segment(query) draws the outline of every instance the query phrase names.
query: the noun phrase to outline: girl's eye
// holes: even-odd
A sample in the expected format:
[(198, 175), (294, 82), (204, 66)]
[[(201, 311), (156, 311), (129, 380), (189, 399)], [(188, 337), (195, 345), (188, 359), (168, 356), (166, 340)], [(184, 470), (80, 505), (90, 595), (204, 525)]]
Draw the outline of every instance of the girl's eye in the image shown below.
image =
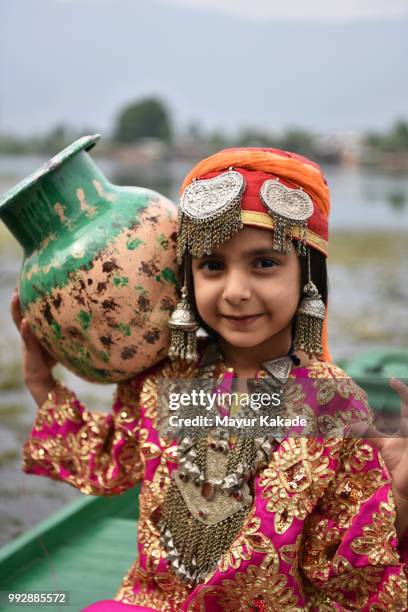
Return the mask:
[(221, 269), (221, 265), (219, 262), (213, 261), (206, 261), (208, 262), (204, 262), (200, 265), (200, 269), (202, 269), (210, 271), (217, 271)]
[(271, 268), (277, 265), (277, 262), (272, 259), (268, 258), (261, 258), (256, 261), (256, 267), (263, 268)]

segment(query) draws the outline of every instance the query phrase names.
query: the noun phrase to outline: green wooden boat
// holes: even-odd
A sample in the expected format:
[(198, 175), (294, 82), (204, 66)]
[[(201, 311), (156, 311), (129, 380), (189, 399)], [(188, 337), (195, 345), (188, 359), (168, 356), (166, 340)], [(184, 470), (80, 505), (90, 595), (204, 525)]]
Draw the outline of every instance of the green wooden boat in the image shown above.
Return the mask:
[[(136, 557), (136, 520), (138, 516), (138, 498), (139, 488), (135, 487), (122, 495), (110, 497), (81, 497), (5, 546), (0, 552), (0, 591), (18, 592), (39, 591), (69, 591), (69, 606), (47, 605), (31, 605), (31, 609), (45, 612), (68, 611), (78, 612), (87, 605), (101, 599), (112, 599), (124, 575)], [(19, 607), (2, 604), (1, 610), (15, 612)]]
[[(37, 607), (32, 609), (48, 611), (59, 609), (63, 612), (68, 610), (77, 612), (94, 601), (113, 598), (123, 576), (136, 556), (136, 520), (138, 516), (138, 486), (120, 496), (99, 498), (95, 497), (84, 497), (79, 499), (11, 542), (0, 551), (0, 590), (16, 592), (39, 591), (70, 591), (70, 607)], [(388, 386), (388, 377), (395, 376), (408, 380), (408, 351), (372, 351), (362, 354), (347, 364), (342, 364), (345, 369), (368, 393), (371, 405), (379, 411), (383, 408), (399, 410), (399, 401), (395, 394)], [(17, 607), (5, 606), (1, 610), (15, 611)]]
[(408, 385), (408, 350), (370, 350), (359, 355), (343, 366), (346, 372), (367, 392), (370, 405), (375, 411), (394, 412), (399, 414), (400, 408), (400, 401), (398, 396), (389, 386), (388, 380), (392, 377), (397, 377)]

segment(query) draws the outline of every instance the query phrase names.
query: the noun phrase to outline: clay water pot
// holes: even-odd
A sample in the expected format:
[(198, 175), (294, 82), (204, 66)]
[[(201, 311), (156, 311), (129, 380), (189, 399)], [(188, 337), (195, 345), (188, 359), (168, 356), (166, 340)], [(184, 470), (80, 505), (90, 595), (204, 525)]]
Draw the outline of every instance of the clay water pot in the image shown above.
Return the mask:
[(23, 247), (24, 255), (19, 286), (21, 304), (26, 317), (39, 340), (61, 363), (81, 377), (91, 381), (109, 383), (127, 379), (157, 363), (167, 355), (169, 340), (168, 318), (176, 303), (176, 205), (152, 190), (136, 187), (118, 187), (108, 181), (86, 151), (94, 146), (99, 135), (82, 137), (58, 154), (42, 167), (5, 194), (0, 201), (0, 217)]

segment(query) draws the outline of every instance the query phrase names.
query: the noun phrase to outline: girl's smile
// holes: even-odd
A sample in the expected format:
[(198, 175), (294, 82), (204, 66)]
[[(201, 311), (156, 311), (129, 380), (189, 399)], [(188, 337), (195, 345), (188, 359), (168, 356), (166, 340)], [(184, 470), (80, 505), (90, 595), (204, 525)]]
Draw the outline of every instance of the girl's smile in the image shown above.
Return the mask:
[(221, 315), (223, 316), (233, 325), (237, 325), (241, 327), (246, 327), (257, 320), (263, 315), (261, 314), (257, 314), (257, 315), (235, 316)]

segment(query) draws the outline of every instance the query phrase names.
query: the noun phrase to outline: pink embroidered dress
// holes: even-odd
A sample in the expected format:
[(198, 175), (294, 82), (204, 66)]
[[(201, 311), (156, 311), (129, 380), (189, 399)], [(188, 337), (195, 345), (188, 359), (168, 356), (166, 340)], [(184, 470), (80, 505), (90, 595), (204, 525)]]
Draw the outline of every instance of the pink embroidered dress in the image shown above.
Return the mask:
[[(254, 499), (251, 510), (228, 550), (202, 584), (192, 587), (178, 579), (167, 563), (166, 552), (161, 545), (158, 520), (173, 471), (179, 465), (176, 442), (159, 436), (157, 421), (157, 383), (159, 379), (198, 378), (198, 364), (187, 366), (167, 360), (154, 369), (118, 386), (112, 414), (107, 415), (86, 410), (71, 391), (58, 386), (40, 409), (33, 429), (24, 447), (24, 471), (64, 481), (91, 495), (118, 495), (141, 481), (138, 546), (133, 563), (112, 601), (98, 602), (85, 609), (110, 612), (123, 610), (198, 611), (259, 611), (406, 610), (407, 606), (406, 546), (398, 548), (394, 525), (395, 513), (390, 478), (379, 453), (368, 441), (331, 435), (285, 437), (273, 452), (269, 463), (254, 479)], [(355, 419), (369, 418), (370, 412), (364, 392), (337, 367), (329, 363), (317, 362), (311, 366), (293, 368), (284, 390), (285, 408), (289, 413), (306, 412), (313, 427), (323, 418), (327, 432), (334, 423), (346, 424)], [(222, 380), (227, 371), (222, 362), (217, 365), (216, 380)]]

